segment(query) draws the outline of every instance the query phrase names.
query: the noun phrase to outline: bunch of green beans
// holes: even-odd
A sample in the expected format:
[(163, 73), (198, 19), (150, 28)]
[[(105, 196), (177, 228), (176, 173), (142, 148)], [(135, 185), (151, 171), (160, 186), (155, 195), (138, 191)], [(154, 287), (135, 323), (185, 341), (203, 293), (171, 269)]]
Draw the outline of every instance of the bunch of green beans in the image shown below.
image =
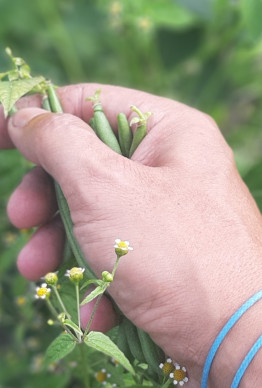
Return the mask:
[[(147, 120), (151, 113), (143, 113), (136, 107), (132, 104), (131, 109), (139, 116), (133, 118), (130, 123), (124, 113), (119, 113), (117, 117), (118, 127), (118, 139), (115, 134), (104, 112), (100, 99), (100, 89), (94, 96), (86, 99), (92, 101), (93, 105), (94, 114), (89, 123), (98, 137), (114, 151), (126, 157), (131, 158), (131, 157), (147, 133)], [(163, 380), (163, 376), (159, 367), (159, 363), (164, 360), (164, 353), (152, 340), (148, 334), (134, 325), (122, 313), (120, 322), (117, 340), (117, 345), (131, 361), (137, 360), (140, 363), (148, 363), (147, 377), (155, 382), (159, 383)], [(96, 277), (89, 266), (73, 233), (73, 223), (70, 215), (70, 211), (66, 200), (59, 184), (55, 181), (55, 187), (58, 205), (61, 217), (63, 221), (69, 244), (77, 262), (81, 267), (85, 268), (87, 276), (94, 278)], [(51, 112), (62, 113), (63, 109), (53, 86), (51, 84), (47, 89), (47, 94), (43, 99), (43, 107)], [(137, 125), (134, 135), (130, 127), (135, 124)]]

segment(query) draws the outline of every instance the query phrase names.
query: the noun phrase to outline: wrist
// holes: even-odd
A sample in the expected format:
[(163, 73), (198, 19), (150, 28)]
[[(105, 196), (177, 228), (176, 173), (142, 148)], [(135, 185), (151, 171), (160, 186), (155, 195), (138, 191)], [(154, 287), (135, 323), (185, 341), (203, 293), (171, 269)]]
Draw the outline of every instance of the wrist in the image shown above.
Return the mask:
[[(262, 299), (257, 302), (247, 311), (244, 314), (228, 333), (219, 348), (210, 371), (210, 388), (231, 387), (232, 382), (237, 371), (241, 363), (255, 342), (261, 334), (262, 322), (262, 316), (261, 312), (262, 308)], [(260, 388), (262, 385), (261, 367), (262, 363), (262, 353), (258, 352), (246, 370), (240, 383), (239, 388), (250, 388), (248, 387)]]

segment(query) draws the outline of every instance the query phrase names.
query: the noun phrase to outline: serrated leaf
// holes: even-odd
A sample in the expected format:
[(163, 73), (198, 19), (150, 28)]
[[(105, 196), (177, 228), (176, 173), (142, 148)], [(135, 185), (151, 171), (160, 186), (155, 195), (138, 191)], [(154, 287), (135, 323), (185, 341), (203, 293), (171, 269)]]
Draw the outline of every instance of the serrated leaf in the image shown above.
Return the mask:
[(62, 334), (56, 338), (49, 346), (46, 351), (45, 358), (45, 364), (49, 364), (63, 358), (68, 354), (74, 350), (76, 343), (73, 339), (69, 334)]
[(71, 328), (77, 333), (81, 334), (81, 335), (83, 334), (81, 330), (74, 322), (68, 319), (64, 319), (66, 320), (63, 320), (63, 324)]
[(107, 355), (114, 358), (115, 359), (128, 371), (133, 374), (135, 374), (134, 370), (132, 366), (124, 354), (109, 337), (104, 334), (100, 332), (91, 331), (85, 339), (85, 344), (90, 347)]
[(11, 81), (4, 81), (0, 82), (0, 101), (4, 107), (4, 111), (5, 117), (9, 114), (8, 113), (12, 108), (15, 103), (24, 95), (32, 90), (35, 86), (44, 81), (44, 77), (38, 76), (39, 77), (34, 77), (30, 79), (17, 80)]
[(97, 297), (98, 295), (102, 294), (105, 290), (105, 288), (100, 286), (96, 287), (89, 295), (87, 295), (81, 303), (80, 305), (82, 306), (83, 305), (91, 301)]

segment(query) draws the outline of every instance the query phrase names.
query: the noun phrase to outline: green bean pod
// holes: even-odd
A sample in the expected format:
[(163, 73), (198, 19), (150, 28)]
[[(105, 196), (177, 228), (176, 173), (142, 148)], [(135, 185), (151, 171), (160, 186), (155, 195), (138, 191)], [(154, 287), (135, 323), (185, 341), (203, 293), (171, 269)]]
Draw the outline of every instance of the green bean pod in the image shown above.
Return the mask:
[(42, 100), (42, 107), (46, 110), (51, 112), (52, 110), (50, 104), (49, 99), (47, 95), (45, 95)]
[(89, 122), (89, 125), (94, 131), (96, 134), (96, 130), (94, 117), (92, 117)]
[(56, 93), (55, 88), (51, 83), (50, 85), (48, 85), (47, 89), (51, 111), (57, 113), (63, 113), (63, 109), (59, 99)]
[(139, 145), (146, 135), (147, 133), (147, 125), (145, 124), (141, 124), (143, 125), (138, 126), (134, 134), (132, 143), (130, 149), (129, 154), (129, 158), (131, 158), (133, 154)]
[(117, 117), (118, 127), (118, 135), (120, 147), (123, 155), (127, 157), (129, 156), (129, 153), (133, 138), (133, 134), (127, 119), (126, 115), (123, 113), (119, 113)]
[(113, 150), (119, 154), (122, 154), (118, 141), (115, 135), (105, 114), (100, 103), (96, 103), (94, 106), (94, 124), (96, 129), (96, 133), (97, 135), (101, 140), (103, 142), (107, 145)]
[[(73, 230), (73, 224), (70, 213), (70, 210), (61, 188), (59, 184), (55, 180), (54, 182), (56, 195), (58, 206), (60, 213), (64, 226), (68, 241), (70, 245), (72, 251), (79, 266), (85, 269), (87, 276), (92, 278), (96, 278), (93, 272), (88, 265), (86, 260), (80, 247), (74, 235)], [(57, 113), (57, 109), (61, 114), (62, 107), (58, 98), (54, 88), (51, 84), (48, 88), (48, 96), (49, 104), (45, 103), (45, 108), (54, 112)]]
[(67, 237), (69, 243), (72, 251), (79, 266), (86, 269), (85, 270), (86, 275), (90, 278), (97, 278), (93, 272), (88, 265), (86, 260), (78, 243), (73, 233), (73, 223), (71, 217), (69, 208), (66, 200), (59, 184), (55, 180), (55, 189), (60, 215), (62, 219)]

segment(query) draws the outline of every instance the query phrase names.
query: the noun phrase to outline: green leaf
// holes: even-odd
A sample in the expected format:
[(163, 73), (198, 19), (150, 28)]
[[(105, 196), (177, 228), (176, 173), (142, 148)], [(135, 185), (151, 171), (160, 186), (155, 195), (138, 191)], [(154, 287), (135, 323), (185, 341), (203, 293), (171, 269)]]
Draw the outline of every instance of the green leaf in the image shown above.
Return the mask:
[(128, 371), (133, 374), (135, 374), (133, 367), (123, 353), (109, 337), (104, 334), (100, 332), (91, 331), (85, 339), (85, 341), (86, 345), (109, 356), (114, 358), (115, 359)]
[(4, 107), (4, 111), (5, 117), (9, 114), (8, 113), (12, 108), (15, 103), (24, 95), (32, 90), (35, 86), (44, 81), (44, 77), (40, 76), (29, 79), (24, 79), (12, 81), (6, 81), (0, 82), (0, 101)]
[(169, 388), (167, 387), (171, 386), (171, 382), (170, 379), (168, 379), (165, 384), (160, 387), (163, 388)]
[(242, 0), (241, 6), (243, 19), (247, 27), (252, 38), (256, 40), (260, 38), (262, 35), (262, 25), (261, 21), (262, 9), (262, 0)]
[(63, 324), (71, 328), (77, 333), (81, 334), (81, 335), (83, 334), (81, 330), (74, 322), (68, 319), (65, 319), (63, 322)]
[(94, 290), (88, 295), (87, 295), (81, 303), (80, 305), (82, 306), (83, 305), (89, 302), (94, 299), (99, 295), (103, 293), (106, 290), (104, 289), (106, 288), (99, 286), (94, 289), (96, 290)]
[(98, 279), (90, 279), (83, 283), (80, 289), (81, 290), (82, 290), (88, 286), (92, 284), (94, 284), (101, 285), (105, 283), (102, 280)]
[(49, 346), (46, 351), (45, 360), (45, 364), (49, 364), (63, 358), (68, 354), (74, 350), (76, 343), (73, 339), (69, 334), (62, 334), (56, 338)]

